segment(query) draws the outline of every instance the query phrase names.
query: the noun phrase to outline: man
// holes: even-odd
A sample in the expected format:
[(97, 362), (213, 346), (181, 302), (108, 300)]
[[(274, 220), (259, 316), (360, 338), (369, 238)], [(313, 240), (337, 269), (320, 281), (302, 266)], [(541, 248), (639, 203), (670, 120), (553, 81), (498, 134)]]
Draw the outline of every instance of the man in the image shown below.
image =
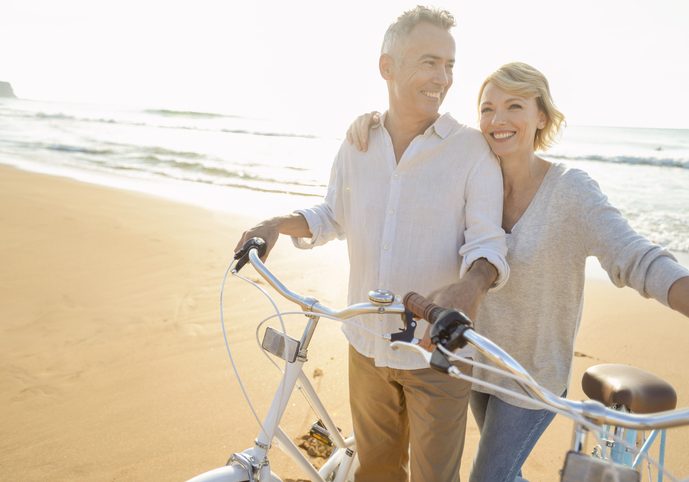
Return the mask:
[[(419, 7), (402, 14), (386, 33), (379, 63), (380, 72), (388, 85), (389, 107), (379, 127), (371, 133), (368, 152), (360, 152), (345, 141), (336, 156), (324, 204), (289, 215), (270, 219), (245, 232), (239, 245), (252, 236), (264, 237), (270, 250), (281, 233), (292, 236), (296, 246), (307, 249), (335, 238), (347, 238), (350, 266), (349, 303), (366, 301), (369, 289), (388, 288), (400, 296), (409, 291), (434, 292), (434, 301), (443, 306), (460, 308), (473, 317), (488, 288), (500, 286), (507, 279), (506, 246), (501, 225), (502, 183), (498, 164), (479, 132), (460, 125), (447, 114), (440, 116), (438, 110), (451, 85), (456, 45), (449, 31), (455, 21), (448, 12)], [(362, 482), (402, 481), (429, 482), (458, 481), (470, 385), (432, 370), (414, 353), (390, 350), (388, 341), (377, 335), (398, 331), (399, 317), (362, 318), (342, 328), (350, 343), (349, 375), (352, 416), (360, 463), (355, 480)], [(417, 330), (426, 330), (425, 322)]]

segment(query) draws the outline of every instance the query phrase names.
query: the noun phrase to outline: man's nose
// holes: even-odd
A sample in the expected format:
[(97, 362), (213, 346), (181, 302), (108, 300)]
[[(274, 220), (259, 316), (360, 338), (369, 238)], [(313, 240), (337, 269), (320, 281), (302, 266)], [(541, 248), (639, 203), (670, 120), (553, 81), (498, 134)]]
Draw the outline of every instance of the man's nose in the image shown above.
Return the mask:
[(448, 71), (446, 67), (441, 65), (436, 71), (435, 81), (440, 85), (445, 86), (449, 84), (451, 80), (451, 72)]

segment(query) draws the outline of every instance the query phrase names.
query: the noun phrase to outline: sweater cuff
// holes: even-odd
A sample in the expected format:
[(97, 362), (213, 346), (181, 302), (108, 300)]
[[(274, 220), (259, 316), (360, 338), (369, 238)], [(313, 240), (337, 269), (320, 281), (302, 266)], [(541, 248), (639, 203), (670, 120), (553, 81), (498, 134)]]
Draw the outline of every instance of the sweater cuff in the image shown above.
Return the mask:
[(646, 295), (655, 299), (669, 307), (668, 294), (671, 287), (676, 281), (684, 277), (689, 277), (689, 270), (678, 263), (672, 255), (668, 253), (668, 255), (660, 256), (653, 261), (649, 267), (645, 280), (644, 291)]

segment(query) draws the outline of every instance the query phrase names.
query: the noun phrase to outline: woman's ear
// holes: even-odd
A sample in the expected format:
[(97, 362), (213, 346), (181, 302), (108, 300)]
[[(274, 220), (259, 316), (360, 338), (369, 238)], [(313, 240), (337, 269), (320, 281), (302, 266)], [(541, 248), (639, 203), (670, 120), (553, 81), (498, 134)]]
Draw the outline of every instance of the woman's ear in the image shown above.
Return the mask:
[(539, 110), (539, 118), (537, 126), (538, 129), (544, 129), (547, 123), (547, 117), (545, 113), (543, 111)]

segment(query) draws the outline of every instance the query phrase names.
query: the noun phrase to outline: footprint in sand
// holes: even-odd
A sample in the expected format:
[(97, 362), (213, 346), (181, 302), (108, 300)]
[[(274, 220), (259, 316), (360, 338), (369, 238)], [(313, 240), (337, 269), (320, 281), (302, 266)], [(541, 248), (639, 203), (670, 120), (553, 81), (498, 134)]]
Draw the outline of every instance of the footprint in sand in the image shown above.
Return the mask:
[(188, 291), (178, 301), (176, 310), (174, 316), (174, 321), (178, 323), (183, 321), (187, 318), (187, 314), (191, 311), (195, 310), (197, 306), (196, 298), (192, 295), (192, 291)]
[(23, 384), (28, 384), (29, 382), (33, 382), (38, 378), (33, 374), (23, 368), (15, 365), (10, 365), (5, 369), (13, 379)]
[(38, 385), (23, 389), (14, 397), (13, 397), (12, 401), (19, 402), (24, 402), (28, 400), (39, 398), (54, 398), (62, 392), (60, 390), (52, 386), (48, 385)]
[(207, 333), (207, 329), (203, 325), (196, 323), (185, 323), (181, 325), (181, 329), (184, 334), (192, 336), (198, 336), (203, 335)]

